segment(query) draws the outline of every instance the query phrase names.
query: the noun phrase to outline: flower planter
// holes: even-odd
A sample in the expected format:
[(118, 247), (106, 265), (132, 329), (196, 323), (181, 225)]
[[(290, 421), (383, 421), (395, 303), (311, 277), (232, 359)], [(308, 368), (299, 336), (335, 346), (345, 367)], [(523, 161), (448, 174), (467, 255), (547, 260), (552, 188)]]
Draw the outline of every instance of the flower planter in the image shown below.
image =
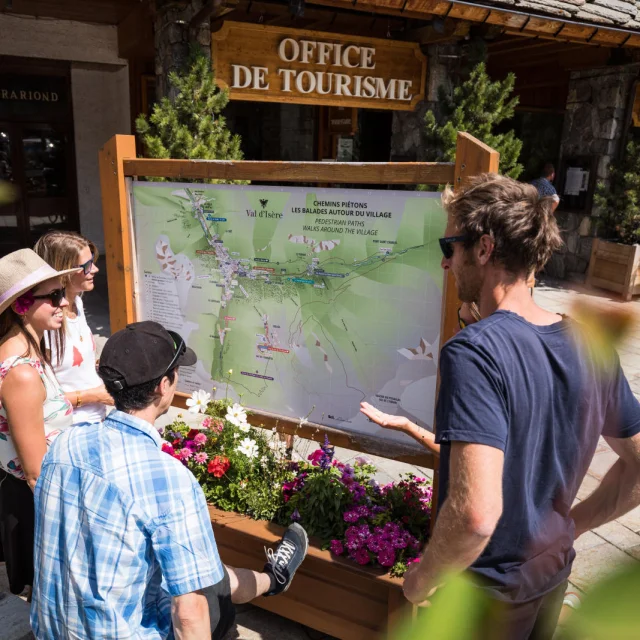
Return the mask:
[[(310, 540), (309, 553), (288, 591), (281, 596), (258, 599), (252, 604), (342, 640), (366, 640), (386, 636), (389, 629), (406, 616), (412, 615), (412, 607), (404, 597), (401, 589), (402, 581), (391, 577), (380, 570), (367, 569), (322, 550), (317, 540)], [(265, 562), (264, 546), (273, 546), (285, 531), (282, 527), (265, 521), (256, 521), (246, 516), (222, 511), (210, 506), (209, 511), (220, 556), (225, 564), (257, 570), (261, 570)]]
[(592, 286), (620, 293), (625, 301), (631, 300), (634, 295), (640, 294), (640, 245), (628, 245), (594, 238), (586, 284)]

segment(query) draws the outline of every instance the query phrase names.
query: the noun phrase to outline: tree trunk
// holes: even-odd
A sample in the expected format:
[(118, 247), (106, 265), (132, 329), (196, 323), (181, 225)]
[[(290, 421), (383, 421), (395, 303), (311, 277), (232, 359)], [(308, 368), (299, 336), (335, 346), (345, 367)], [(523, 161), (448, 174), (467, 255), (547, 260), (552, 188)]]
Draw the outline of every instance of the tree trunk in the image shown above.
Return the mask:
[(209, 3), (215, 3), (215, 0), (155, 0), (154, 29), (156, 89), (156, 96), (158, 100), (165, 96), (173, 98), (172, 91), (168, 79), (168, 74), (173, 71), (179, 72), (185, 69), (188, 61), (190, 45), (198, 44), (207, 57), (211, 57), (210, 13), (198, 24), (190, 25), (192, 19)]

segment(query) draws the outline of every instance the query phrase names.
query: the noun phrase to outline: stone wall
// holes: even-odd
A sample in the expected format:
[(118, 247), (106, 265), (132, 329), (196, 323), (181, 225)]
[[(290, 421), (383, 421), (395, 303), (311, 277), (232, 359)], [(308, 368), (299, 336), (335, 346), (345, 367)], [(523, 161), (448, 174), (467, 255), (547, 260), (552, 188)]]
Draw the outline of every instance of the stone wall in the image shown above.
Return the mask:
[(173, 89), (169, 85), (168, 74), (172, 72), (180, 72), (186, 68), (191, 44), (197, 44), (207, 57), (211, 57), (211, 34), (210, 21), (208, 17), (197, 24), (191, 25), (191, 21), (204, 7), (206, 0), (191, 0), (187, 2), (179, 3), (172, 0), (156, 0), (154, 16), (155, 70), (156, 76), (156, 92), (158, 99), (164, 96), (172, 96)]
[(129, 75), (127, 67), (101, 66), (73, 63), (71, 70), (71, 79), (75, 146), (77, 173), (80, 232), (94, 242), (102, 252), (104, 248), (104, 238), (98, 156), (99, 149), (115, 134), (127, 134), (131, 132), (129, 104)]
[(426, 150), (423, 137), (424, 123), (424, 116), (427, 111), (432, 109), (438, 111), (438, 87), (443, 86), (447, 90), (451, 90), (451, 80), (454, 71), (457, 67), (461, 53), (459, 45), (433, 45), (426, 48), (425, 53), (428, 59), (427, 76), (427, 84), (425, 100), (418, 105), (414, 111), (393, 111), (393, 117), (391, 147), (391, 161), (426, 161)]
[[(598, 156), (597, 179), (607, 182), (609, 164), (619, 155), (624, 137), (628, 107), (634, 82), (638, 75), (640, 65), (632, 64), (575, 72), (571, 74), (561, 145), (561, 157), (588, 155)], [(558, 221), (563, 231), (564, 247), (551, 260), (545, 271), (553, 277), (564, 278), (573, 273), (584, 274), (587, 270), (592, 243), (592, 218), (599, 214), (594, 208), (589, 215), (561, 212), (561, 203)]]

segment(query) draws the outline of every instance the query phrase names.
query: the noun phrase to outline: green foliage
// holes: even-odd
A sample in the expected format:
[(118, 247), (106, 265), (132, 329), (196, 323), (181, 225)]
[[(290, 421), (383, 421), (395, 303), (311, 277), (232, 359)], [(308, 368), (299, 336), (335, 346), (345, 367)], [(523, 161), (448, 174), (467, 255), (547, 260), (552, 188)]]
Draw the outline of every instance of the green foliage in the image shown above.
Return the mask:
[(640, 564), (634, 563), (604, 578), (589, 591), (578, 608), (570, 614), (559, 636), (559, 640), (582, 640), (587, 637), (591, 640), (630, 640), (639, 638), (640, 622), (640, 609), (637, 603), (640, 590)]
[[(143, 143), (147, 157), (165, 159), (239, 160), (243, 158), (240, 136), (234, 135), (228, 130), (225, 119), (221, 113), (229, 102), (228, 91), (216, 87), (215, 76), (210, 67), (210, 60), (201, 52), (193, 50), (189, 70), (180, 74), (173, 72), (169, 74), (169, 81), (175, 93), (175, 98), (164, 97), (154, 107), (153, 112), (149, 118), (142, 114), (136, 120), (136, 130)], [(224, 180), (209, 180), (210, 183), (220, 183)], [(160, 181), (164, 178), (154, 178)]]
[[(199, 463), (194, 456), (185, 461), (186, 465), (192, 472), (202, 487), (207, 501), (222, 510), (244, 513), (256, 519), (272, 520), (282, 505), (282, 485), (287, 473), (282, 463), (281, 446), (276, 434), (246, 425), (241, 427), (229, 421), (226, 416), (230, 402), (215, 400), (208, 404), (203, 425), (210, 425), (198, 430), (192, 429), (182, 420), (177, 420), (165, 428), (164, 439), (172, 445), (174, 457), (180, 459), (180, 452), (190, 446), (197, 431), (207, 436), (207, 442), (193, 450), (199, 453), (206, 453), (207, 460)], [(249, 457), (240, 451), (240, 445), (247, 438), (255, 443), (256, 451), (254, 457)], [(220, 465), (217, 469), (211, 467), (211, 462), (217, 459)]]
[(598, 223), (599, 230), (605, 238), (631, 245), (640, 243), (640, 144), (631, 140), (626, 147), (624, 156), (618, 166), (610, 165), (610, 184), (608, 188), (603, 182), (598, 182), (594, 201), (600, 212)]
[[(584, 597), (579, 607), (570, 612), (554, 636), (555, 640), (636, 640), (640, 626), (640, 609), (637, 604), (640, 587), (640, 564), (634, 562), (608, 575), (595, 584)], [(393, 636), (393, 640), (421, 640), (426, 637), (432, 640), (470, 640), (477, 637), (488, 612), (489, 602), (485, 593), (462, 575), (450, 575), (439, 582), (445, 586), (438, 589), (430, 600), (431, 606), (419, 609), (417, 621), (408, 620)]]
[(407, 621), (405, 627), (399, 630), (394, 636), (394, 640), (422, 640), (427, 637), (431, 640), (470, 640), (477, 637), (482, 620), (486, 613), (487, 599), (483, 592), (468, 579), (462, 575), (453, 575), (444, 579), (445, 586), (438, 589), (430, 600), (431, 606), (419, 609), (416, 622)]
[(425, 135), (428, 146), (430, 160), (450, 162), (455, 162), (457, 134), (460, 130), (471, 134), (500, 153), (500, 169), (502, 173), (516, 179), (524, 169), (518, 161), (523, 142), (516, 138), (513, 130), (503, 133), (496, 133), (496, 128), (502, 123), (512, 118), (518, 103), (518, 97), (512, 97), (516, 77), (512, 72), (502, 81), (491, 82), (484, 63), (479, 63), (473, 70), (467, 80), (455, 88), (452, 95), (448, 96), (443, 87), (439, 87), (439, 103), (442, 109), (438, 116), (431, 110), (425, 114)]

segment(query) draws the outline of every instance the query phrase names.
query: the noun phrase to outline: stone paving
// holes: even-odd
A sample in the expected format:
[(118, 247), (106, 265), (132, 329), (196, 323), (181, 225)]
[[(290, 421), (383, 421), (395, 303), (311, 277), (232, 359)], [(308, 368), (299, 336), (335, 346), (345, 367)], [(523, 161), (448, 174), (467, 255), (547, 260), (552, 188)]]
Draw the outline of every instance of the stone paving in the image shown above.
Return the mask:
[[(629, 513), (615, 521), (584, 534), (576, 543), (577, 554), (572, 573), (570, 589), (579, 593), (585, 590), (602, 576), (624, 563), (640, 560), (640, 506)], [(244, 605), (238, 609), (237, 626), (227, 638), (236, 640), (331, 640), (327, 636), (250, 605)], [(540, 305), (551, 311), (570, 314), (573, 303), (579, 300), (611, 308), (623, 306), (634, 311), (640, 319), (640, 298), (626, 304), (604, 291), (589, 290), (579, 282), (560, 282), (548, 279), (540, 282), (535, 291), (535, 297)], [(108, 308), (105, 279), (99, 278), (96, 292), (89, 296), (87, 308), (88, 321), (97, 337), (99, 350), (109, 334)], [(640, 324), (637, 324), (619, 351), (622, 365), (635, 395), (640, 399)], [(602, 438), (578, 494), (577, 500), (582, 500), (597, 487), (600, 480), (618, 457)], [(398, 478), (401, 473), (418, 472), (431, 476), (429, 471), (390, 460), (369, 456), (379, 469), (378, 480), (387, 482)], [(298, 454), (305, 457), (316, 445), (308, 441), (299, 441), (296, 447)], [(4, 566), (0, 564), (0, 593), (7, 591)], [(339, 449), (336, 456), (345, 461), (355, 456), (354, 452)], [(162, 422), (170, 422), (179, 411), (172, 409)]]

